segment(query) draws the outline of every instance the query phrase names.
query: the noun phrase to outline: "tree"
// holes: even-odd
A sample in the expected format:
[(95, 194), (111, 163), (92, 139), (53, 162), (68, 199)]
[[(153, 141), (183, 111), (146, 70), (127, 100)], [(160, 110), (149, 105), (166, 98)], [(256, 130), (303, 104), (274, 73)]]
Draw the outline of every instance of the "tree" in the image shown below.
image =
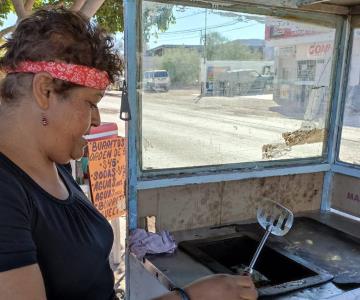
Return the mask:
[[(49, 6), (62, 6), (75, 11), (79, 11), (89, 18), (93, 17), (98, 10), (98, 13), (95, 17), (96, 20), (107, 28), (119, 30), (123, 29), (122, 22), (115, 22), (118, 20), (110, 19), (109, 12), (111, 11), (121, 16), (121, 21), (122, 21), (122, 3), (119, 1), (111, 0), (107, 0), (103, 6), (104, 0), (65, 0), (60, 2), (57, 0), (0, 0), (1, 5), (0, 8), (0, 25), (3, 25), (4, 21), (10, 13), (15, 13), (17, 16), (17, 24), (22, 19), (29, 15), (34, 11), (42, 7)], [(0, 31), (0, 37), (2, 37), (6, 34), (14, 30), (16, 24), (15, 24)], [(101, 17), (104, 19), (99, 19)]]
[[(0, 80), (4, 78), (5, 74), (4, 71), (0, 70)], [(1, 57), (3, 56), (5, 51), (4, 50), (0, 50), (0, 57)], [(0, 39), (0, 46), (5, 42), (1, 37)]]
[(200, 57), (199, 53), (195, 50), (188, 49), (184, 48), (179, 48), (177, 49), (170, 49), (166, 50), (164, 54), (160, 59), (160, 64), (161, 68), (167, 70), (169, 73), (172, 85), (183, 86), (195, 85), (199, 79), (200, 65)]
[[(0, 26), (2, 26), (7, 17), (11, 13), (15, 13), (17, 16), (16, 24), (22, 19), (38, 9), (43, 7), (62, 6), (70, 9), (74, 11), (79, 11), (89, 18), (92, 18), (110, 33), (122, 32), (124, 30), (123, 17), (123, 0), (37, 0), (0, 0)], [(143, 15), (144, 33), (149, 36), (150, 28), (153, 26), (161, 31), (167, 30), (168, 26), (175, 21), (173, 14), (172, 5), (162, 5), (164, 6), (149, 7), (144, 9)], [(0, 30), (0, 38), (15, 29), (16, 25), (15, 24), (7, 28)]]
[[(4, 0), (0, 0), (0, 26), (3, 26), (4, 22), (4, 21), (9, 13), (12, 12), (13, 9), (11, 4), (10, 1)], [(0, 31), (0, 40), (1, 38), (1, 37), (12, 30), (13, 29), (7, 28), (6, 28)]]
[(220, 58), (217, 58), (219, 50), (218, 48), (225, 44), (228, 40), (218, 32), (212, 32), (206, 35), (206, 58), (209, 60), (213, 60), (218, 59)]
[(206, 40), (206, 56), (207, 60), (260, 60), (263, 56), (262, 52), (258, 49), (250, 47), (246, 45), (241, 44), (241, 41), (230, 41), (219, 33), (217, 32), (212, 32), (207, 35)]
[(175, 24), (176, 20), (173, 14), (174, 5), (166, 4), (160, 4), (146, 2), (143, 6), (143, 14), (142, 21), (143, 35), (145, 42), (149, 41), (151, 33), (151, 29), (155, 29), (153, 35), (158, 36), (158, 31), (163, 32), (169, 28), (170, 24)]

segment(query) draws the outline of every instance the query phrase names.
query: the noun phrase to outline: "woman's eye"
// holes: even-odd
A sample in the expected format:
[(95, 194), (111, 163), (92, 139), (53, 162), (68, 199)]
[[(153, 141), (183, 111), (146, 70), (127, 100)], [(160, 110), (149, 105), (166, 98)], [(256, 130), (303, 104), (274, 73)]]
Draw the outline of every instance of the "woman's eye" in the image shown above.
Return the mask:
[(97, 105), (91, 102), (89, 102), (90, 108), (93, 109), (98, 109)]

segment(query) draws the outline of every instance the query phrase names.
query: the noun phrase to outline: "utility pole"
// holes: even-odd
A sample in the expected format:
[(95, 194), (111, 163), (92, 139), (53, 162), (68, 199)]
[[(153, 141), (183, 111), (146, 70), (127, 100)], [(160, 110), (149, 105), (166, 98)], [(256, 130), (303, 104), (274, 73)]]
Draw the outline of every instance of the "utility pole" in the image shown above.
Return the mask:
[(207, 7), (205, 10), (205, 21), (204, 36), (204, 64), (206, 64), (207, 47)]
[(204, 69), (203, 77), (204, 75), (203, 79), (202, 94), (206, 94), (207, 90), (207, 51), (207, 7), (205, 10), (205, 23), (204, 34), (203, 57), (203, 71)]

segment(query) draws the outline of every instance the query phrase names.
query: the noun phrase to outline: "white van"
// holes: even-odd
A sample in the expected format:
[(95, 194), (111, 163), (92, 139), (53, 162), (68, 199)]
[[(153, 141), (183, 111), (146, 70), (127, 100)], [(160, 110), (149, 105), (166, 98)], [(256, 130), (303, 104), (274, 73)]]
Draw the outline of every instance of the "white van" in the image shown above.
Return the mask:
[(148, 71), (144, 72), (143, 82), (143, 86), (144, 90), (161, 91), (168, 91), (170, 86), (170, 80), (168, 72), (165, 70), (152, 70)]

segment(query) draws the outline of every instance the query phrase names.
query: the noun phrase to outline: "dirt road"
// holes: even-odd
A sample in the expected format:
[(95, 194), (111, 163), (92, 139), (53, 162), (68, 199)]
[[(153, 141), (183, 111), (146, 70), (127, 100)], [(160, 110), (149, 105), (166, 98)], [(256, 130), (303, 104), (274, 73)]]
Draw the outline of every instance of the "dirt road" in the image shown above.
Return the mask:
[[(145, 169), (184, 167), (258, 161), (262, 160), (262, 147), (266, 144), (283, 143), (282, 133), (299, 129), (303, 122), (302, 113), (291, 108), (281, 107), (274, 102), (271, 94), (248, 96), (226, 97), (206, 97), (200, 98), (198, 90), (171, 90), (165, 93), (143, 93), (142, 100), (142, 123), (143, 133), (142, 140), (143, 164)], [(120, 135), (125, 135), (125, 123), (119, 120), (120, 98), (119, 92), (114, 92), (105, 96), (99, 106), (104, 121), (114, 121), (118, 123)], [(323, 142), (287, 147), (281, 147), (273, 159), (300, 158), (318, 156), (322, 154)], [(343, 154), (349, 159), (354, 159), (354, 147), (360, 143), (360, 131), (356, 128), (351, 127), (344, 130), (344, 141)]]

